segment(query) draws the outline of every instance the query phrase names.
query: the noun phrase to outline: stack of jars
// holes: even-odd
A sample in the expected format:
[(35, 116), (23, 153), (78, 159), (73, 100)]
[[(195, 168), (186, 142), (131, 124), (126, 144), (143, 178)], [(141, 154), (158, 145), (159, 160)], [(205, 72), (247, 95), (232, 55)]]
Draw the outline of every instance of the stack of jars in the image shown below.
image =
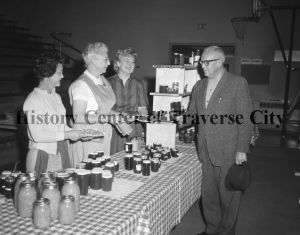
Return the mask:
[(33, 223), (36, 228), (44, 229), (48, 227), (53, 220), (59, 220), (61, 224), (72, 224), (75, 220), (75, 213), (79, 211), (80, 190), (76, 178), (69, 177), (69, 173), (57, 173), (57, 181), (63, 174), (63, 178), (68, 177), (66, 181), (69, 183), (63, 183), (61, 193), (52, 172), (41, 173), (39, 180), (36, 180), (34, 171), (24, 174), (5, 171), (1, 176), (1, 191), (2, 193), (3, 180), (9, 182), (4, 185), (10, 185), (9, 190), (6, 190), (14, 193), (6, 198), (13, 198), (14, 207), (16, 208), (19, 216), (23, 218), (33, 218)]
[(10, 199), (14, 197), (14, 189), (17, 177), (20, 174), (22, 173), (19, 171), (12, 171), (14, 172), (8, 171), (3, 171), (1, 175), (0, 176), (0, 194), (4, 195), (7, 199)]
[[(142, 150), (142, 149), (145, 145), (145, 137), (143, 136), (139, 136), (137, 137), (132, 137), (131, 139), (132, 147), (132, 151), (134, 152)], [(143, 133), (142, 135), (144, 135)]]
[(187, 129), (183, 129), (179, 131), (179, 141), (183, 141), (184, 143), (189, 144), (195, 141), (195, 131), (194, 126), (193, 128)]

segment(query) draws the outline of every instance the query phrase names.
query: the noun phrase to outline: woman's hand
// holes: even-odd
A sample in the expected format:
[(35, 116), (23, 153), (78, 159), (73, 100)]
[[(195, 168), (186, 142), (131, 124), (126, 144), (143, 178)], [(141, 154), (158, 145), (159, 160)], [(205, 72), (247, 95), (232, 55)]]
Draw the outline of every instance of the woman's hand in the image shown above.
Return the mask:
[(85, 136), (81, 133), (75, 130), (71, 130), (73, 131), (66, 131), (64, 132), (64, 136), (65, 138), (63, 139), (69, 139), (73, 141), (76, 141)]

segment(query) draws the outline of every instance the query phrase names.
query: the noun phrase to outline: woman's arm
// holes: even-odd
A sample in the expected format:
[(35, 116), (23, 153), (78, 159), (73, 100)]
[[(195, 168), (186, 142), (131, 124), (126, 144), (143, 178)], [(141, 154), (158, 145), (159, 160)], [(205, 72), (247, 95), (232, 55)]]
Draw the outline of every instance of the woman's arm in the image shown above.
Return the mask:
[(44, 115), (48, 112), (44, 109), (44, 106), (39, 99), (35, 98), (31, 98), (26, 100), (24, 106), (24, 111), (27, 116), (28, 121), (29, 119), (28, 126), (29, 132), (31, 137), (34, 142), (52, 143), (66, 139), (77, 140), (81, 138), (81, 134), (76, 131), (72, 130), (66, 131), (57, 131), (53, 125), (53, 130), (45, 129), (46, 125), (49, 125), (49, 120), (46, 119), (46, 115)]

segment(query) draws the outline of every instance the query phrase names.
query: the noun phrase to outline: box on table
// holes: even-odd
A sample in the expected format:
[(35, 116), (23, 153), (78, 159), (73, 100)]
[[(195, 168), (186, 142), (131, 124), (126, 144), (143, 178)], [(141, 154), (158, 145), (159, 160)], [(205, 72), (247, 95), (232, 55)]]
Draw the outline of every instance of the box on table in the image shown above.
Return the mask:
[(160, 123), (155, 123), (153, 124), (147, 123), (146, 130), (146, 145), (153, 145), (153, 143), (162, 143), (162, 146), (165, 147), (174, 148), (175, 146), (176, 128), (176, 124), (169, 122), (164, 122)]

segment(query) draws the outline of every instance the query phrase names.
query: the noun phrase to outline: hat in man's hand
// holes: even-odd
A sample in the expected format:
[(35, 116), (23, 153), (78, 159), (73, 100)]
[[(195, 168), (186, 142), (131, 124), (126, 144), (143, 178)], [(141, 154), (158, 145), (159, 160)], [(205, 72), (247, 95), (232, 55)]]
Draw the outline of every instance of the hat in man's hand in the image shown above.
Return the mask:
[(225, 180), (225, 186), (227, 190), (232, 191), (237, 191), (235, 190), (243, 191), (247, 189), (251, 183), (252, 178), (250, 169), (247, 163), (248, 162), (244, 162), (240, 165), (238, 165), (235, 163), (232, 165), (227, 174)]

